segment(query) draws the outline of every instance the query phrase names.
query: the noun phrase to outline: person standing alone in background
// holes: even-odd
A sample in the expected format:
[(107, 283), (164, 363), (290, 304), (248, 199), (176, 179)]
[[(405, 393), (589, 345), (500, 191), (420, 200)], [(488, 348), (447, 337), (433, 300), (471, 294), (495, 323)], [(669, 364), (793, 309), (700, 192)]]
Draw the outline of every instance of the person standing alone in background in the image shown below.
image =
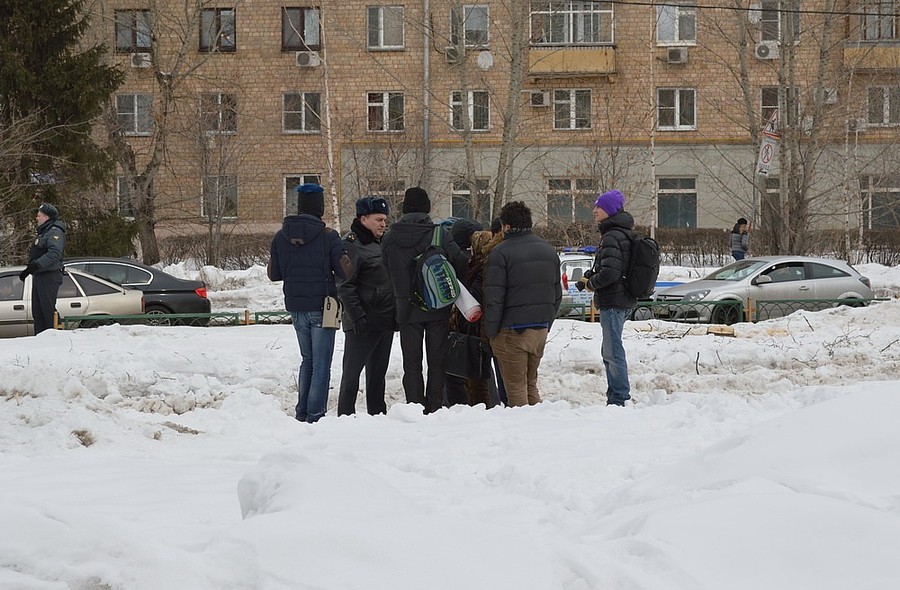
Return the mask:
[(350, 271), (350, 263), (338, 233), (326, 226), (322, 219), (324, 212), (324, 196), (322, 187), (316, 184), (304, 184), (298, 187), (298, 214), (284, 217), (282, 229), (277, 232), (271, 243), (268, 276), (271, 281), (283, 281), (285, 308), (290, 313), (301, 353), (301, 363), (298, 376), (298, 402), (295, 416), (298, 421), (314, 423), (326, 414), (329, 383), (336, 330), (322, 327), (325, 296), (337, 296), (335, 277), (344, 278)]
[(366, 402), (368, 414), (373, 415), (386, 413), (385, 390), (385, 376), (389, 363), (395, 325), (393, 292), (382, 257), (381, 239), (386, 231), (389, 211), (387, 200), (366, 195), (356, 201), (356, 217), (343, 241), (351, 263), (351, 271), (345, 279), (338, 280), (338, 294), (343, 306), (343, 328), (345, 337), (338, 405), (338, 415), (354, 414), (359, 387), (360, 374), (365, 368), (366, 378)]
[(66, 240), (66, 224), (58, 219), (57, 208), (48, 203), (42, 203), (36, 211), (37, 235), (30, 249), (27, 267), (20, 273), (19, 278), (23, 283), (28, 275), (32, 275), (32, 311), (35, 335), (54, 327), (54, 313), (59, 289), (63, 279), (63, 259)]
[(746, 218), (741, 217), (737, 221), (732, 230), (730, 240), (732, 253), (734, 260), (743, 260), (746, 256), (749, 250), (749, 224)]

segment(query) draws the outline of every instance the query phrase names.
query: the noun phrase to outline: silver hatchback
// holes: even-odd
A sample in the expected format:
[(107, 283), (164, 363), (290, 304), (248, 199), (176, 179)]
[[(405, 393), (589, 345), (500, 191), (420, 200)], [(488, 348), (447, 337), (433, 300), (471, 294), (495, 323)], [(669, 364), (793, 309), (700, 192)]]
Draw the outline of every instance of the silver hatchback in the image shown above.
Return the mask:
[(740, 310), (755, 309), (755, 318), (766, 319), (787, 315), (798, 309), (820, 309), (838, 304), (862, 304), (875, 298), (868, 278), (864, 277), (851, 266), (839, 260), (799, 256), (763, 256), (736, 261), (713, 272), (704, 278), (665, 289), (657, 293), (653, 311), (655, 318), (730, 324), (740, 320)]
[[(122, 287), (92, 275), (69, 268), (63, 275), (63, 282), (59, 290), (56, 308), (61, 318), (76, 316), (138, 315), (143, 313), (143, 295), (141, 291)], [(32, 277), (28, 276), (23, 283), (18, 276), (25, 267), (0, 267), (0, 337), (30, 336), (34, 334), (34, 325), (31, 307), (31, 287)]]

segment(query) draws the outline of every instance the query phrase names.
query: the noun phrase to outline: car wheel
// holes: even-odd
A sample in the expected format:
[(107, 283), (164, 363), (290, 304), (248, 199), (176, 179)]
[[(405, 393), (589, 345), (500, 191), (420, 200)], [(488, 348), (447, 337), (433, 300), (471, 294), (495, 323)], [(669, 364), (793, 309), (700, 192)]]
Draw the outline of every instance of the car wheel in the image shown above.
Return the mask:
[[(161, 306), (154, 306), (150, 306), (145, 309), (145, 314), (149, 316), (160, 316), (172, 313), (169, 310)], [(151, 317), (147, 319), (147, 325), (160, 326), (169, 326), (173, 323), (170, 318), (162, 317)]]
[(741, 311), (742, 307), (738, 301), (724, 301), (714, 306), (711, 318), (712, 323), (717, 324), (730, 325), (737, 323), (741, 320)]

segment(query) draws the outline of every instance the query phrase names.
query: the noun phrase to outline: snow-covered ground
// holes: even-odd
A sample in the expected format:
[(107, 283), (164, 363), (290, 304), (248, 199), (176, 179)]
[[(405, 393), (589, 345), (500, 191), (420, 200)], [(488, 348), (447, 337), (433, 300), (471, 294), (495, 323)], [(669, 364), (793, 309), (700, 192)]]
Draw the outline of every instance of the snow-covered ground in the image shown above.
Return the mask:
[[(334, 417), (343, 339), (337, 339), (329, 415), (313, 426), (291, 419), (296, 396), (297, 344), (290, 325), (204, 328), (113, 326), (0, 341), (0, 590), (458, 589), (574, 590), (891, 589), (900, 587), (900, 470), (895, 466), (900, 430), (900, 299), (861, 308), (841, 308), (754, 324), (737, 324), (734, 337), (707, 335), (702, 328), (653, 321), (628, 323), (626, 339), (635, 406), (605, 407), (599, 326), (570, 320), (555, 322), (541, 368), (542, 405), (525, 409), (453, 407), (425, 417), (418, 406), (403, 404), (399, 344), (395, 341), (388, 381), (388, 415), (368, 417), (361, 394), (356, 417)], [(166, 271), (207, 281), (215, 311), (281, 309), (280, 286), (269, 283), (261, 266), (244, 271), (191, 270), (179, 265)], [(858, 265), (880, 294), (900, 293), (900, 268)], [(696, 269), (664, 268), (661, 280), (695, 279)]]

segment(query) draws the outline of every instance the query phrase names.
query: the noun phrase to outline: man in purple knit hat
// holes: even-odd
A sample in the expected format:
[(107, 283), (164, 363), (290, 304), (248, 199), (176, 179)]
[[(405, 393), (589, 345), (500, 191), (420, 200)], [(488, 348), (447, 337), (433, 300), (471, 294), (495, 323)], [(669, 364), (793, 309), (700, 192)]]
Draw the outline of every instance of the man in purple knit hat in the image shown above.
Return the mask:
[(586, 273), (582, 279), (586, 287), (594, 292), (594, 303), (599, 311), (602, 334), (601, 353), (608, 382), (607, 405), (623, 406), (631, 398), (626, 355), (622, 340), (624, 325), (636, 301), (627, 291), (624, 284), (624, 276), (630, 261), (632, 232), (634, 225), (634, 217), (624, 210), (624, 196), (620, 191), (613, 189), (600, 195), (595, 201), (593, 215), (601, 235), (601, 240), (592, 269)]

